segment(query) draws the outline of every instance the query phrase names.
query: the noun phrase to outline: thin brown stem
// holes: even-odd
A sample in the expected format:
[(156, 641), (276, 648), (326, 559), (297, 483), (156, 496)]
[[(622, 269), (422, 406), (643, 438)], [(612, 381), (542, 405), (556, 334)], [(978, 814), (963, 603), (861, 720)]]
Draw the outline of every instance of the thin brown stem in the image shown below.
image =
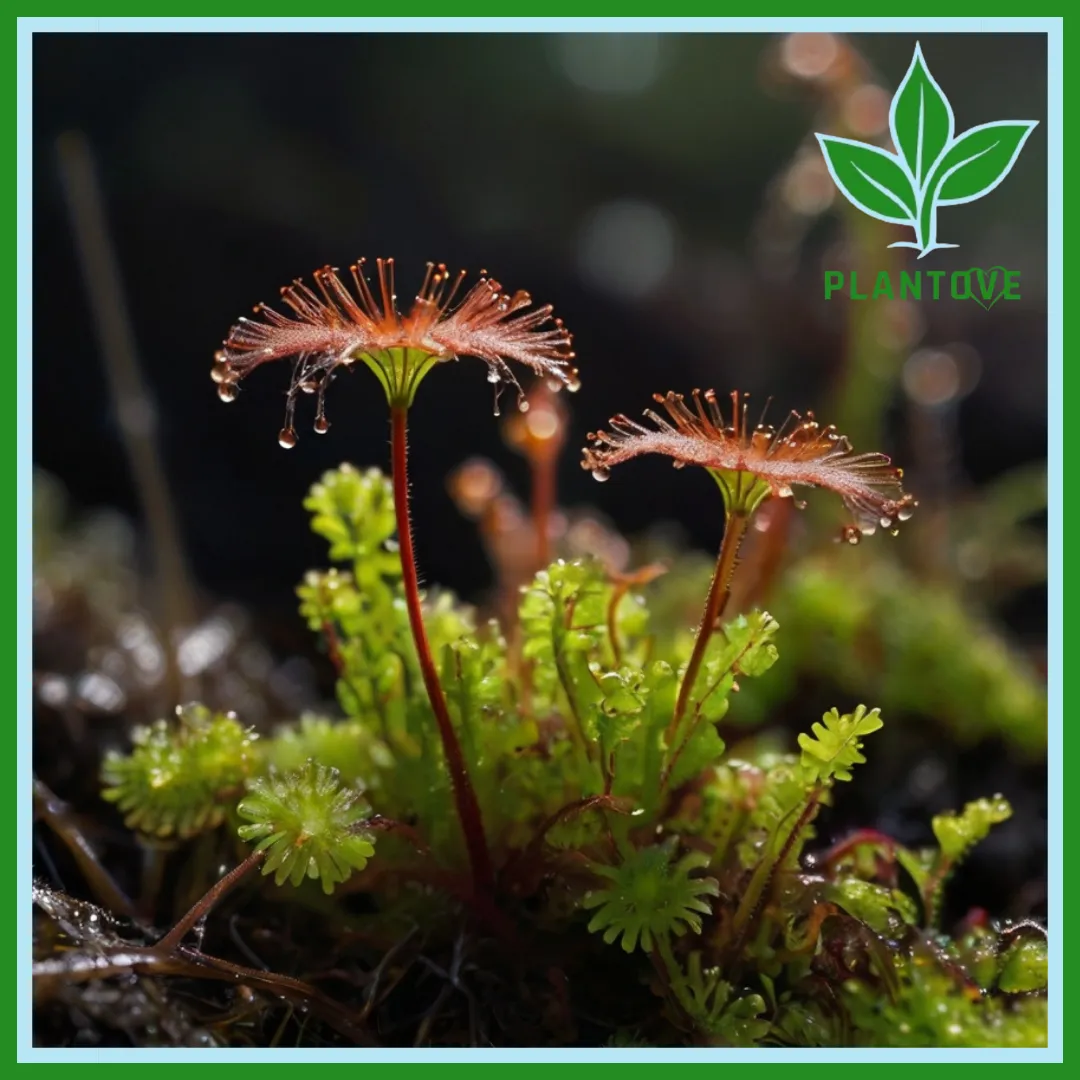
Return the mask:
[(125, 300), (118, 263), (109, 234), (103, 202), (88, 140), (81, 132), (63, 134), (56, 142), (61, 177), (91, 310), (93, 315), (114, 410), (152, 544), (161, 617), (166, 633), (166, 656), (169, 689), (174, 699), (179, 699), (181, 676), (175, 658), (175, 634), (194, 621), (194, 599), (176, 513), (157, 441), (157, 424), (153, 401), (140, 369), (134, 335)]
[(459, 740), (454, 730), (431, 650), (423, 620), (417, 569), (412, 541), (407, 470), (407, 407), (391, 406), (392, 477), (399, 546), (403, 571), (403, 584), (410, 623), (423, 679), (439, 730), (451, 778), (456, 807), (471, 865), (475, 892), (482, 896), (491, 896), (494, 890), (494, 875), (479, 805), (469, 776)]
[(621, 666), (621, 645), (618, 638), (617, 611), (619, 605), (629, 589), (629, 584), (619, 582), (614, 585), (611, 598), (607, 610), (607, 630), (615, 668)]
[(305, 1006), (344, 1036), (363, 1046), (377, 1045), (361, 1025), (362, 1019), (325, 995), (314, 986), (292, 977), (242, 966), (186, 947), (179, 947), (167, 953), (159, 944), (151, 947), (115, 946), (35, 962), (32, 969), (35, 993), (44, 997), (60, 988), (76, 984), (137, 974), (211, 979), (236, 984), (240, 982)]
[(94, 848), (68, 804), (56, 796), (47, 785), (35, 777), (33, 781), (33, 803), (35, 816), (41, 819), (68, 848), (95, 895), (103, 904), (115, 913), (129, 917), (136, 916), (136, 908), (101, 863)]
[[(724, 534), (698, 634), (680, 688), (673, 716), (666, 733), (668, 745), (674, 747), (680, 727), (687, 710), (708, 645), (718, 620), (726, 608), (731, 592), (731, 583), (737, 563), (738, 556), (751, 516), (743, 511), (728, 514)], [(675, 750), (665, 768), (661, 783), (664, 788), (687, 741), (685, 737)]]
[(191, 908), (158, 943), (157, 949), (167, 952), (172, 952), (180, 946), (185, 936), (234, 888), (246, 877), (248, 873), (262, 863), (265, 855), (264, 851), (253, 851), (246, 859), (216, 882)]

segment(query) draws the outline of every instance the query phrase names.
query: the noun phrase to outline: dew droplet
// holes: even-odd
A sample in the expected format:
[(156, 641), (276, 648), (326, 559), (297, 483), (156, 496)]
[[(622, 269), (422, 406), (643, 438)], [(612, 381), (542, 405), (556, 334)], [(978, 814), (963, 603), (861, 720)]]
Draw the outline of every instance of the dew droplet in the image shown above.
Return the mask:
[(290, 449), (296, 446), (298, 440), (295, 430), (291, 427), (283, 427), (279, 433), (279, 445), (285, 449)]
[(489, 369), (487, 376), (487, 381), (492, 384), (498, 384), (500, 381), (499, 373), (493, 369)]
[(893, 523), (891, 518), (887, 516), (882, 516), (880, 519), (880, 524), (882, 528), (887, 530), (891, 527)]
[(319, 434), (326, 434), (330, 428), (330, 423), (325, 416), (318, 416), (314, 423), (314, 431)]
[(545, 385), (551, 392), (556, 393), (562, 390), (564, 383), (560, 378), (550, 377), (545, 380)]
[(316, 392), (318, 385), (316, 381), (311, 379), (303, 380), (299, 385), (299, 389), (306, 394), (311, 394)]
[(530, 406), (528, 400), (523, 397), (518, 400), (518, 408), (521, 413), (528, 413)]
[(610, 470), (604, 467), (597, 467), (592, 470), (593, 479), (599, 482), (606, 482), (610, 477)]
[(897, 517), (899, 521), (904, 522), (908, 520), (913, 516), (914, 510), (914, 505), (907, 505), (900, 508), (897, 513)]
[(578, 375), (574, 373), (567, 379), (566, 386), (567, 390), (572, 393), (575, 393), (579, 391), (581, 387), (581, 381)]
[(238, 390), (235, 384), (231, 382), (221, 382), (218, 387), (218, 395), (220, 400), (227, 403), (234, 401), (238, 395)]

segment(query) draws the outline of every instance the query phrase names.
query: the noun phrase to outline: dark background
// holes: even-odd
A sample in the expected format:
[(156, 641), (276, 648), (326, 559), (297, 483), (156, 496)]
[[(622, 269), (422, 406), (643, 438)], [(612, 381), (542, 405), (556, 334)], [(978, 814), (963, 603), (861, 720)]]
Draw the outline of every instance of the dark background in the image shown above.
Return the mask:
[[(329, 396), (333, 432), (286, 453), (276, 445), (287, 372), (261, 370), (232, 407), (218, 403), (208, 376), (212, 355), (232, 321), (287, 282), (327, 262), (345, 266), (359, 255), (395, 255), (403, 297), (410, 295), (428, 258), (494, 274), (556, 307), (574, 333), (583, 379), (561, 477), (564, 503), (594, 502), (632, 534), (659, 518), (677, 519), (702, 546), (713, 547), (718, 523), (704, 477), (673, 484), (661, 462), (642, 462), (632, 482), (594, 485), (571, 450), (613, 411), (639, 412), (653, 392), (703, 385), (771, 393), (782, 409), (822, 406), (841, 353), (843, 324), (821, 299), (822, 255), (840, 228), (827, 214), (786, 267), (771, 266), (758, 233), (769, 187), (813, 125), (818, 102), (811, 87), (776, 76), (783, 39), (756, 35), (40, 35), (35, 35), (34, 324), (34, 460), (66, 483), (76, 503), (138, 509), (112, 411), (55, 165), (54, 139), (69, 129), (84, 131), (93, 145), (142, 364), (160, 412), (160, 443), (194, 574), (211, 591), (261, 603), (291, 599), (290, 584), (322, 554), (297, 506), (313, 477), (342, 460), (383, 465), (387, 449), (385, 409), (374, 380), (340, 379)], [(975, 304), (923, 304), (926, 345), (962, 337), (979, 351), (982, 377), (960, 410), (962, 472), (976, 482), (1045, 453), (1045, 124), (1039, 124), (1003, 187), (976, 204), (942, 213), (943, 230), (980, 264), (1022, 267), (1023, 302), (983, 312)], [(481, 364), (469, 361), (431, 377), (417, 398), (413, 463), (420, 560), (429, 578), (473, 593), (487, 579), (483, 558), (440, 482), (449, 467), (473, 454), (493, 456), (524, 484), (524, 465), (502, 446)], [(963, 128), (991, 119), (1045, 117), (1045, 40), (1039, 35), (933, 35), (921, 42)], [(890, 93), (911, 59), (909, 35), (852, 38)]]

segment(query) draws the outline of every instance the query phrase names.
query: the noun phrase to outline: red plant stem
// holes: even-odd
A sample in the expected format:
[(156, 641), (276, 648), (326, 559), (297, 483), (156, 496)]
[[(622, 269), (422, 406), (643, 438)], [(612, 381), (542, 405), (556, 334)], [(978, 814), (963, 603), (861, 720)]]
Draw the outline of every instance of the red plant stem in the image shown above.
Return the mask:
[(895, 860), (895, 854), (896, 842), (889, 836), (878, 830), (866, 828), (857, 830), (849, 836), (830, 847), (821, 861), (826, 871), (831, 871), (837, 862), (861, 846), (883, 847), (891, 860)]
[(535, 536), (537, 569), (544, 569), (550, 561), (550, 520), (555, 501), (557, 456), (550, 453), (543, 453), (532, 456), (532, 478), (531, 507)]
[(403, 571), (403, 584), (410, 623), (424, 682), (439, 730), (451, 778), (457, 812), (462, 828), (472, 870), (475, 892), (489, 897), (494, 892), (494, 875), (480, 810), (467, 770), (461, 746), (453, 727), (434, 661), (423, 621), (417, 570), (412, 540), (407, 471), (407, 407), (391, 406), (391, 440), (393, 489), (399, 546)]
[(159, 942), (156, 948), (165, 952), (171, 952), (180, 946), (184, 938), (212, 909), (216, 904), (245, 878), (247, 874), (261, 863), (266, 855), (264, 851), (253, 851), (246, 859), (216, 882), (191, 908)]
[(810, 823), (818, 811), (821, 798), (825, 790), (824, 786), (818, 785), (812, 791), (795, 825), (789, 833), (774, 863), (772, 872), (763, 894), (766, 895), (776, 873), (783, 865), (802, 832)]
[(749, 522), (749, 515), (735, 511), (728, 516), (715, 570), (695, 644), (680, 688), (674, 714), (667, 732), (669, 745), (672, 745), (680, 724), (686, 712), (708, 644), (718, 619), (724, 611), (731, 593), (731, 582), (736, 566), (738, 554)]

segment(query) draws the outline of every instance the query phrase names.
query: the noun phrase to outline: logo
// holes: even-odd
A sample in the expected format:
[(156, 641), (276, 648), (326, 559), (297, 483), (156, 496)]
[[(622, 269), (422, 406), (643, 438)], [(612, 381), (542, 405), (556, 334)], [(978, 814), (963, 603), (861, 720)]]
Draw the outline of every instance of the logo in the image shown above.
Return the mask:
[(838, 270), (826, 270), (824, 277), (824, 300), (831, 300), (835, 292), (857, 301), (878, 299), (929, 300), (937, 301), (949, 297), (954, 300), (972, 299), (987, 312), (1001, 300), (1012, 301), (1020, 299), (1020, 272), (997, 265), (986, 270), (975, 267), (950, 273), (944, 270), (900, 272), (898, 281), (886, 270), (878, 272), (872, 286), (866, 285), (869, 292), (860, 291), (858, 272), (853, 270), (848, 274)]
[(867, 143), (816, 133), (830, 173), (840, 192), (857, 208), (880, 221), (912, 227), (915, 239), (888, 245), (916, 249), (920, 258), (935, 250), (959, 246), (937, 241), (937, 209), (972, 202), (994, 190), (1009, 173), (1037, 121), (999, 121), (978, 125), (957, 136), (951, 104), (925, 64), (920, 45), (916, 43), (912, 62), (891, 103), (889, 123), (895, 153)]

